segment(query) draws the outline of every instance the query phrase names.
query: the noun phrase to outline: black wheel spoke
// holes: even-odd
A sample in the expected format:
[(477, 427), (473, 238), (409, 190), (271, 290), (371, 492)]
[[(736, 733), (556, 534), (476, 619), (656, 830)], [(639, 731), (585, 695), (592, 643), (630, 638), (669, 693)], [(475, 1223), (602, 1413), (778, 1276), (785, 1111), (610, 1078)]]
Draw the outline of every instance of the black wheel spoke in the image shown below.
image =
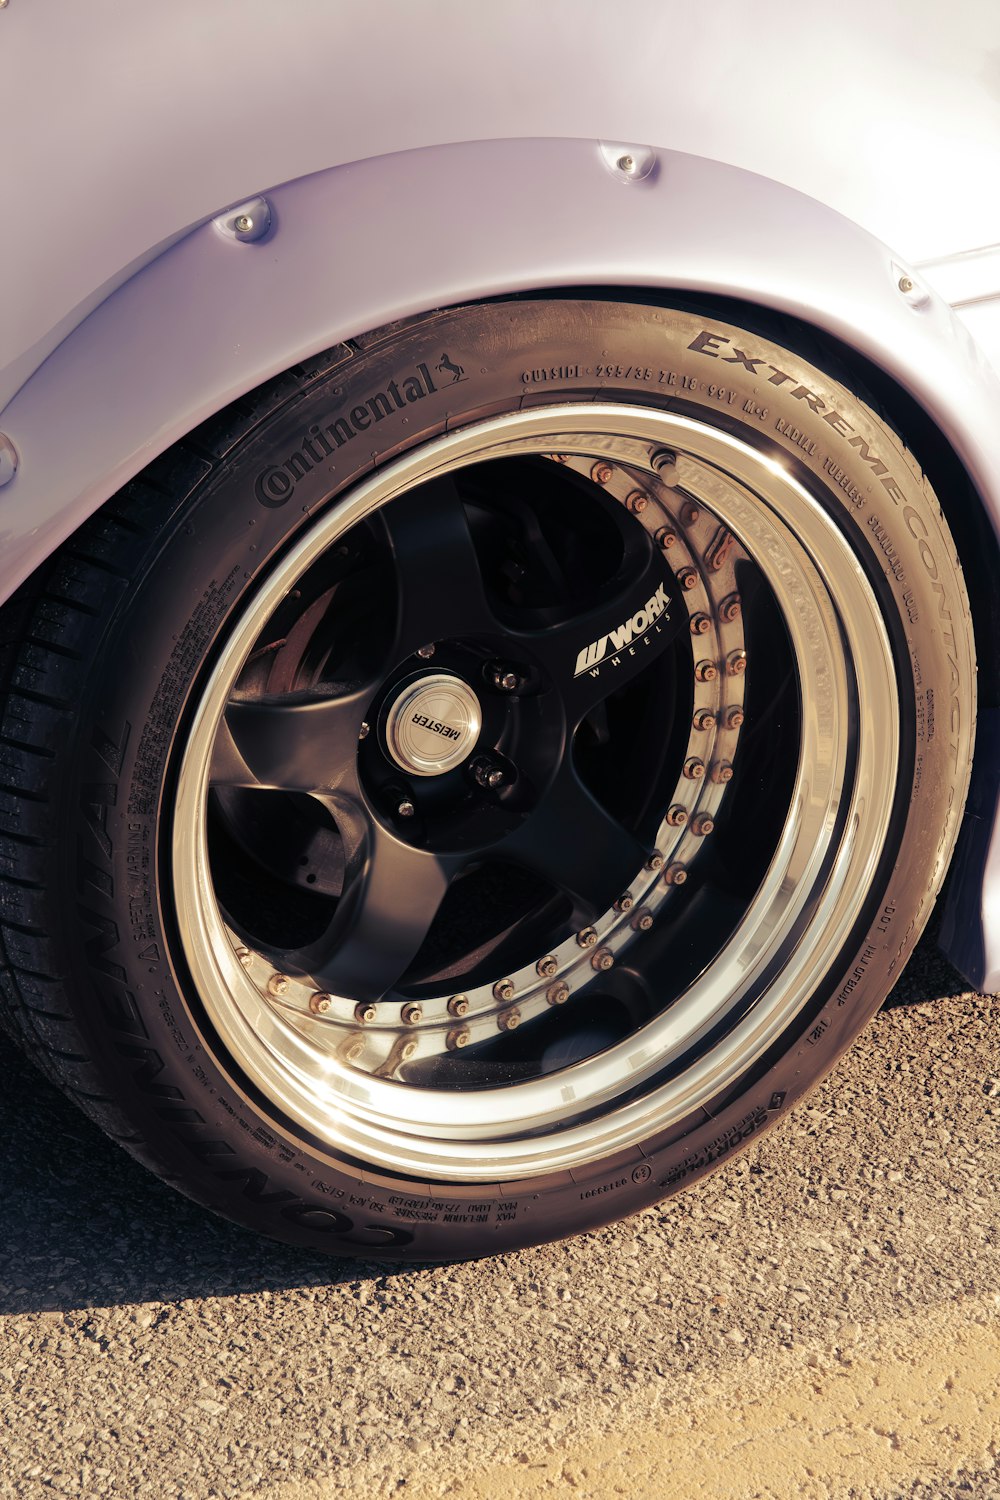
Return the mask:
[(578, 778), (570, 765), (564, 763), (555, 781), (532, 814), (497, 847), (504, 857), (524, 865), (572, 896), (580, 914), (589, 919), (606, 910), (635, 877), (651, 852), (600, 805)]
[(686, 625), (687, 614), (672, 576), (649, 539), (642, 536), (631, 546), (611, 588), (599, 604), (583, 613), (518, 637), (536, 657), (540, 658), (564, 698), (571, 724), (575, 725), (616, 688), (651, 664)]
[(247, 786), (305, 792), (321, 792), (353, 786), (356, 774), (356, 752), (364, 717), (373, 689), (368, 685), (342, 696), (307, 698), (267, 698), (230, 701), (218, 734), (210, 772), (212, 785)]
[(362, 834), (351, 859), (346, 887), (330, 926), (319, 940), (289, 959), (308, 974), (325, 990), (360, 1000), (378, 1000), (393, 988), (420, 949), (459, 862), (404, 843), (373, 821)]
[(498, 628), (484, 591), (482, 576), (467, 517), (456, 486), (451, 479), (440, 479), (424, 485), (391, 503), (382, 515), (394, 556), (399, 593), (397, 636), (397, 654), (404, 655), (443, 637), (494, 631)]

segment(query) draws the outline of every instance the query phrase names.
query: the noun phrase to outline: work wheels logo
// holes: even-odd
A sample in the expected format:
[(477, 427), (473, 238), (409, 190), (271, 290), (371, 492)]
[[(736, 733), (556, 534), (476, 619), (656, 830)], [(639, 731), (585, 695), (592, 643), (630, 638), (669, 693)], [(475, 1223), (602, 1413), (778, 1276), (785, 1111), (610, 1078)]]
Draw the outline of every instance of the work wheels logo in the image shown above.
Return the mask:
[(635, 654), (636, 648), (650, 645), (661, 629), (670, 601), (665, 584), (660, 584), (656, 591), (637, 612), (614, 629), (596, 639), (577, 654), (574, 679), (588, 672), (592, 675), (598, 675), (602, 664), (607, 662), (615, 666), (619, 665), (621, 653)]
[(447, 389), (466, 380), (465, 369), (444, 350), (441, 359), (435, 366), (438, 381), (426, 363), (420, 363), (410, 372), (390, 380), (385, 387), (364, 398), (349, 410), (329, 423), (314, 423), (298, 439), (295, 446), (283, 459), (261, 471), (254, 480), (254, 494), (259, 503), (268, 508), (279, 508), (289, 501), (298, 483), (356, 437), (398, 412), (439, 392), (441, 385)]

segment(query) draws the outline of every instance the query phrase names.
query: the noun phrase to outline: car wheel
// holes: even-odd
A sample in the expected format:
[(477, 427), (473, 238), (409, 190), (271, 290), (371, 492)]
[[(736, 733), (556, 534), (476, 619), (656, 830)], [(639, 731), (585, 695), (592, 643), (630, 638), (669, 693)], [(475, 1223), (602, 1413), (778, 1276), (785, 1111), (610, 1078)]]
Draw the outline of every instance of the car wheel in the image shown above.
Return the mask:
[(430, 1258), (480, 1254), (582, 1230), (634, 1210), (711, 1169), (819, 1080), (883, 998), (920, 933), (948, 864), (968, 781), (974, 723), (974, 657), (969, 611), (953, 543), (920, 466), (834, 358), (797, 330), (749, 317), (742, 328), (699, 309), (551, 298), (462, 308), (394, 327), (323, 355), (226, 411), (156, 463), (83, 528), (22, 593), (5, 667), (2, 927), (8, 1012), (34, 1055), (108, 1130), (199, 1202), (277, 1237), (344, 1253)]

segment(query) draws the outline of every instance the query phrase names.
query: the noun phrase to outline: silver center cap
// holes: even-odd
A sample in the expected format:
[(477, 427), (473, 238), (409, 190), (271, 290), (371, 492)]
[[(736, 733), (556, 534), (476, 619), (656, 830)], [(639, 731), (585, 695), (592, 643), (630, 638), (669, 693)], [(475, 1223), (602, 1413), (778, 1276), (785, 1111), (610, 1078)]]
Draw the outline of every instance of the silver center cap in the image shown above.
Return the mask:
[(402, 769), (413, 775), (434, 776), (452, 769), (467, 758), (478, 740), (482, 723), (481, 707), (477, 696), (465, 682), (453, 675), (441, 673), (410, 683), (398, 696), (389, 710), (385, 729), (388, 751)]

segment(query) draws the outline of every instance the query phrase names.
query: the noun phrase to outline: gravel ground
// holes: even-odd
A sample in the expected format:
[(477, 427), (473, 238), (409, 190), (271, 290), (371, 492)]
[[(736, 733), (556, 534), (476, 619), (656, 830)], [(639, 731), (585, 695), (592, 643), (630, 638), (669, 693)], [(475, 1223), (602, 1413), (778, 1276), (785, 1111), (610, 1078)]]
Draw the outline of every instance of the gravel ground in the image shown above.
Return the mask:
[(359, 1262), (331, 1262), (257, 1240), (177, 1198), (111, 1145), (0, 1042), (0, 1129), (7, 1144), (0, 1177), (0, 1494), (316, 1500), (335, 1495), (636, 1497), (897, 1500), (1000, 1497), (1000, 1037), (996, 999), (965, 993), (948, 965), (924, 948), (886, 1008), (824, 1086), (779, 1129), (685, 1196), (593, 1235), (480, 1263), (392, 1270)]

